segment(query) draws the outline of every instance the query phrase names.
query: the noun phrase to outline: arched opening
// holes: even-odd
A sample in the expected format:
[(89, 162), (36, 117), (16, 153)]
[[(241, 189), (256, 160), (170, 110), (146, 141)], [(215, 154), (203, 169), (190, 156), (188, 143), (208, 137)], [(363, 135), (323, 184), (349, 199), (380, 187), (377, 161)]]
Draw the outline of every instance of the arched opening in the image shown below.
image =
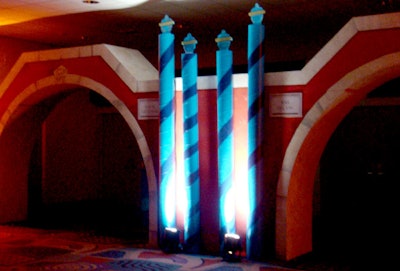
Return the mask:
[(27, 220), (21, 222), (30, 226), (91, 231), (97, 234), (119, 237), (147, 244), (149, 235), (148, 190), (147, 179), (142, 156), (137, 142), (126, 122), (117, 110), (102, 96), (86, 88), (75, 88), (54, 95), (18, 113), (6, 127), (1, 138), (4, 148), (10, 153), (20, 153), (18, 141), (18, 137), (11, 135), (25, 134), (26, 149), (27, 199)]
[(148, 192), (143, 160), (140, 154), (139, 147), (128, 126), (116, 109), (97, 93), (86, 89), (79, 89), (70, 93), (54, 106), (41, 125), (40, 137), (36, 140), (30, 161), (30, 173), (28, 177), (28, 222), (32, 225), (57, 228), (68, 228), (80, 230), (89, 230), (104, 234), (122, 237), (146, 242), (148, 234), (148, 210), (141, 204), (148, 201)]
[[(101, 233), (117, 235), (151, 246), (155, 246), (155, 228), (157, 216), (151, 211), (156, 209), (156, 199), (149, 196), (157, 194), (151, 157), (143, 134), (134, 117), (110, 90), (92, 80), (86, 79), (86, 84), (61, 84), (45, 77), (46, 84), (35, 83), (24, 90), (9, 105), (7, 113), (3, 114), (0, 141), (0, 173), (3, 187), (1, 200), (7, 207), (1, 221), (12, 222), (25, 221), (28, 217), (28, 200), (33, 200), (34, 211), (30, 210), (29, 219), (33, 216), (37, 219), (38, 205), (48, 205), (38, 209), (41, 214), (52, 219), (58, 216), (60, 221), (68, 217), (67, 212), (71, 213), (70, 217), (76, 215), (70, 207), (81, 212), (81, 218), (87, 219), (92, 225), (97, 224), (95, 229)], [(110, 227), (103, 220), (100, 224), (95, 223), (95, 216), (88, 216), (97, 213), (113, 215), (111, 219), (126, 219), (120, 228)], [(52, 131), (59, 136), (53, 138), (53, 143), (49, 145), (47, 128), (52, 127), (45, 122), (58, 110), (52, 122), (55, 127)], [(96, 179), (104, 179), (103, 189), (94, 180)], [(74, 169), (75, 175), (64, 164), (66, 158), (70, 166)], [(118, 178), (117, 172), (125, 172), (124, 181)], [(67, 80), (77, 81), (75, 75), (66, 76)], [(76, 131), (74, 142), (71, 131), (65, 132), (65, 128)], [(100, 101), (110, 105), (105, 108), (96, 104)], [(104, 148), (99, 150), (96, 145), (104, 141)], [(55, 152), (43, 152), (53, 145)], [(140, 180), (132, 183), (128, 178), (138, 178), (140, 174)], [(135, 196), (126, 192), (128, 188), (135, 191)], [(116, 161), (121, 162), (121, 156), (125, 161), (122, 167)], [(55, 187), (51, 185), (52, 181), (59, 183)], [(84, 208), (77, 202), (87, 204)], [(61, 163), (64, 170), (58, 171)], [(103, 210), (99, 210), (98, 205), (103, 205)], [(48, 171), (44, 169), (52, 169), (51, 162), (55, 169)], [(100, 178), (104, 172), (107, 178)], [(78, 142), (79, 149), (73, 147)], [(128, 151), (120, 152), (121, 147)], [(98, 154), (92, 156), (91, 150)], [(41, 183), (32, 179), (39, 178)], [(111, 145), (107, 140), (114, 140)], [(102, 191), (107, 193), (100, 197)], [(101, 152), (109, 152), (103, 156)], [(84, 117), (79, 114), (86, 112)], [(115, 156), (112, 160), (110, 153)], [(134, 216), (134, 212), (141, 217)], [(132, 165), (138, 163), (138, 167)], [(50, 178), (50, 182), (46, 182)]]
[[(123, 134), (133, 136), (136, 147), (123, 146), (134, 150), (136, 157), (141, 157), (142, 172), (147, 181), (148, 201), (143, 200), (143, 207), (148, 208), (146, 224), (148, 222), (147, 234), (142, 240), (148, 240), (146, 247), (157, 247), (158, 219), (156, 165), (156, 148), (157, 136), (149, 132), (157, 126), (157, 120), (140, 121), (136, 117), (138, 98), (155, 97), (158, 86), (158, 72), (138, 51), (104, 44), (88, 46), (23, 53), (10, 72), (0, 85), (0, 223), (15, 221), (22, 221), (28, 218), (28, 177), (46, 180), (48, 172), (41, 170), (47, 166), (42, 161), (52, 161), (43, 156), (43, 151), (47, 126), (42, 123), (54, 106), (66, 101), (71, 94), (83, 90), (89, 91), (90, 95), (99, 95), (111, 105), (116, 114), (104, 113), (103, 124), (110, 123), (109, 127), (120, 127), (125, 125)], [(42, 187), (30, 181), (31, 200), (41, 203)], [(78, 136), (76, 142), (82, 143), (82, 151), (94, 145), (92, 141)], [(102, 161), (111, 167), (108, 171), (129, 171), (110, 161)], [(76, 174), (78, 179), (89, 174), (78, 164), (82, 174)], [(117, 141), (113, 144), (121, 146), (125, 140)], [(110, 149), (104, 151), (114, 152), (113, 145), (109, 144)], [(82, 117), (72, 111), (65, 114), (73, 112), (78, 120)], [(113, 188), (109, 194), (116, 198)], [(85, 120), (90, 124), (91, 116)], [(119, 179), (116, 185), (123, 185)], [(127, 126), (130, 133), (125, 133)], [(55, 121), (56, 125), (63, 126)], [(108, 174), (114, 176), (119, 174)]]
[(400, 71), (399, 61), (400, 57), (399, 53), (385, 55), (362, 66), (350, 72), (328, 89), (309, 111), (302, 121), (286, 151), (277, 190), (277, 204), (276, 223), (277, 227), (276, 246), (278, 255), (288, 260), (304, 255), (313, 251), (313, 206), (315, 176), (319, 166), (321, 156), (329, 139), (335, 130), (348, 113), (373, 90), (387, 82), (399, 77)]
[(399, 101), (400, 77), (384, 84), (368, 94), (367, 98), (349, 112), (331, 136), (321, 157), (319, 175), (315, 183), (314, 195), (313, 238), (313, 253), (322, 259), (356, 265), (361, 265), (367, 257), (370, 263), (385, 262), (389, 258), (392, 236), (396, 235), (394, 214), (400, 202), (394, 193), (396, 181), (399, 177), (398, 167), (400, 163), (399, 155), (400, 145), (400, 105)]

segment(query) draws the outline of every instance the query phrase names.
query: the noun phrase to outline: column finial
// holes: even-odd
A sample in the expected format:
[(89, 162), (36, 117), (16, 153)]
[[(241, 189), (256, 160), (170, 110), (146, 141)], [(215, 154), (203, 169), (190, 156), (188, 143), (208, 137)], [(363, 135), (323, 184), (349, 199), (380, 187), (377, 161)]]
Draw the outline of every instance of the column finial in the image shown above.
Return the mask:
[(187, 35), (181, 43), (184, 49), (185, 53), (193, 53), (196, 47), (197, 41), (191, 34), (192, 33), (188, 33)]
[(263, 19), (263, 15), (265, 14), (265, 10), (257, 3), (256, 3), (249, 13), (248, 13), (251, 19), (252, 23), (257, 24), (261, 24), (261, 23)]
[(222, 30), (220, 34), (219, 34), (215, 40), (215, 41), (217, 44), (219, 49), (222, 50), (228, 50), (233, 39), (225, 30)]
[(172, 31), (173, 25), (176, 23), (167, 15), (165, 15), (159, 24), (160, 28), (161, 28), (161, 32), (164, 33), (168, 32), (168, 33)]

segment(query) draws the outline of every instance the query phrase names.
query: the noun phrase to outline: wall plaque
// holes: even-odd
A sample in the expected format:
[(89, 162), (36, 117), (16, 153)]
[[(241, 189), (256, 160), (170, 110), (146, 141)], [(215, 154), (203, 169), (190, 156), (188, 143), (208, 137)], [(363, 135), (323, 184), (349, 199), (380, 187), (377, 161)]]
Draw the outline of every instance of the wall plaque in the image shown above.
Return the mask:
[(285, 117), (289, 118), (302, 117), (302, 92), (294, 92), (292, 93), (276, 93), (270, 94), (270, 98), (269, 109), (270, 117)]
[(144, 120), (155, 119), (159, 118), (159, 100), (156, 98), (144, 98), (142, 99), (138, 99), (138, 119), (140, 120)]

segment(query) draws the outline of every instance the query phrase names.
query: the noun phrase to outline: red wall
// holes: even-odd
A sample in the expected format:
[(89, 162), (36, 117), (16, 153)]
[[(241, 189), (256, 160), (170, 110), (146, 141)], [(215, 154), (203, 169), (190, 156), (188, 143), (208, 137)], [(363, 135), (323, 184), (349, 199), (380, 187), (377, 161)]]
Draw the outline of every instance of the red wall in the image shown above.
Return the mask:
[[(288, 260), (311, 251), (312, 187), (320, 156), (331, 133), (348, 112), (367, 93), (363, 93), (352, 97), (346, 101), (338, 101), (339, 105), (325, 114), (312, 129), (300, 151), (294, 166), (288, 193), (286, 243)], [(351, 71), (383, 55), (399, 51), (400, 37), (400, 29), (386, 29), (384, 30), (359, 32), (304, 85), (285, 85), (269, 86), (267, 81), (265, 109), (268, 108), (268, 93), (303, 92), (303, 116), (324, 95), (329, 88)], [(201, 222), (203, 247), (206, 251), (215, 252), (219, 250), (217, 152), (216, 90), (199, 90), (199, 110), (201, 201)], [(0, 117), (7, 113), (10, 104), (22, 90), (38, 80), (52, 75), (54, 70), (61, 65), (65, 66), (70, 74), (77, 74), (90, 78), (97, 78), (101, 84), (112, 90), (121, 99), (136, 117), (137, 115), (137, 99), (144, 97), (157, 98), (158, 92), (141, 94), (133, 93), (110, 67), (99, 57), (76, 58), (26, 64), (11, 84), (7, 92), (0, 99)], [(271, 118), (266, 111), (265, 126), (265, 143), (264, 148), (265, 174), (263, 179), (258, 181), (263, 196), (262, 207), (262, 218), (265, 230), (262, 237), (265, 257), (271, 257), (275, 248), (275, 236), (276, 190), (284, 156), (288, 146), (303, 118)], [(26, 201), (13, 202), (12, 197), (16, 197), (20, 191), (26, 194), (25, 179), (30, 147), (34, 144), (27, 137), (31, 125), (38, 125), (41, 121), (28, 119), (6, 128), (0, 140), (1, 155), (0, 172), (2, 179), (0, 183), (0, 203), (4, 206), (14, 206), (8, 210), (0, 207), (0, 217), (7, 219), (11, 217), (18, 219), (26, 214)], [(235, 146), (247, 145), (243, 120), (247, 106), (245, 88), (236, 88), (235, 93), (235, 129), (239, 129), (239, 139)], [(158, 120), (139, 120), (139, 124), (145, 136), (154, 160), (155, 172), (158, 172)], [(46, 89), (35, 94), (36, 101), (60, 92), (76, 88), (76, 86), (65, 84)], [(82, 151), (86, 152), (92, 143), (89, 138), (81, 137)], [(370, 91), (384, 82), (380, 79), (364, 89), (365, 92)], [(12, 185), (5, 180), (12, 175), (15, 180)], [(83, 123), (89, 124), (94, 121), (87, 117)], [(182, 100), (181, 93), (177, 93), (177, 102)], [(86, 129), (94, 129), (89, 125), (82, 125)], [(87, 162), (86, 166), (96, 168), (93, 164)], [(79, 118), (79, 114), (73, 112), (75, 118)], [(79, 191), (74, 197), (82, 197)], [(53, 126), (61, 125), (54, 120)], [(85, 183), (86, 188), (93, 184)]]
[(33, 51), (47, 49), (51, 47), (44, 44), (40, 44), (12, 38), (0, 37), (0, 53), (1, 51), (0, 58), (0, 81), (3, 80), (22, 53), (29, 51)]
[[(336, 127), (351, 109), (355, 105), (364, 98), (366, 94), (386, 82), (383, 75), (375, 80), (371, 79), (371, 84), (364, 89), (357, 90), (342, 101), (337, 101), (338, 104), (326, 111), (316, 125), (312, 127), (307, 138), (306, 144), (302, 145), (293, 170), (290, 183), (287, 206), (287, 230), (286, 234), (287, 254), (287, 260), (312, 251), (312, 198), (314, 178), (319, 162), (320, 157), (328, 139)], [(353, 70), (386, 54), (398, 52), (400, 41), (400, 29), (387, 29), (385, 30), (359, 32), (324, 65), (304, 86), (268, 86), (267, 93), (303, 92), (303, 115), (324, 95), (329, 88)], [(303, 119), (277, 118), (268, 117), (266, 124), (266, 171), (265, 182), (269, 188), (265, 191), (270, 191), (269, 195), (275, 198), (276, 186), (284, 156), (289, 143), (293, 138), (294, 133)], [(265, 209), (265, 216), (268, 222), (274, 218), (271, 209), (275, 207), (271, 201), (271, 207)], [(389, 76), (386, 80), (392, 79), (393, 73), (388, 71)], [(271, 237), (268, 242), (275, 242)]]
[[(0, 147), (1, 151), (0, 180), (0, 223), (27, 219), (28, 201), (28, 172), (35, 145), (40, 142), (42, 149), (43, 200), (48, 203), (52, 203), (112, 197), (140, 205), (139, 191), (138, 183), (128, 183), (128, 179), (136, 179), (137, 176), (126, 176), (125, 165), (113, 163), (125, 159), (127, 163), (133, 163), (139, 170), (143, 168), (142, 159), (136, 140), (124, 119), (114, 107), (110, 112), (103, 112), (89, 103), (87, 96), (88, 90), (79, 90), (82, 86), (70, 84), (58, 84), (39, 89), (31, 95), (26, 93), (21, 96), (22, 92), (44, 78), (53, 76), (53, 71), (62, 65), (67, 68), (69, 74), (77, 74), (97, 80), (106, 87), (114, 90), (114, 94), (124, 101), (133, 114), (137, 117), (137, 98), (157, 98), (157, 92), (136, 94), (129, 89), (101, 57), (89, 57), (85, 58), (25, 63), (0, 99), (0, 113), (6, 123), (5, 128), (1, 127)], [(152, 155), (156, 173), (158, 166), (158, 124), (158, 120), (138, 120), (139, 127), (144, 134)], [(110, 130), (100, 128), (106, 119), (103, 113), (118, 115), (120, 121), (109, 119), (109, 125), (117, 125), (111, 133), (113, 144), (102, 144), (106, 147), (107, 157), (106, 166), (101, 164), (99, 151), (99, 133)], [(108, 178), (115, 178), (113, 187), (108, 185), (99, 183), (99, 174), (106, 174), (108, 169)], [(25, 99), (15, 111), (10, 111), (10, 104), (16, 100), (20, 100)], [(120, 191), (137, 191), (125, 194), (125, 200), (121, 195)], [(127, 144), (126, 129), (133, 143)], [(119, 129), (121, 120), (125, 127), (124, 131)], [(53, 109), (47, 121), (44, 120)], [(5, 118), (9, 113), (13, 115), (9, 118)], [(129, 174), (137, 174), (132, 169)], [(115, 171), (122, 175), (111, 173)], [(78, 90), (77, 94), (70, 94)], [(79, 97), (80, 93), (85, 96)], [(68, 95), (72, 95), (63, 100)]]

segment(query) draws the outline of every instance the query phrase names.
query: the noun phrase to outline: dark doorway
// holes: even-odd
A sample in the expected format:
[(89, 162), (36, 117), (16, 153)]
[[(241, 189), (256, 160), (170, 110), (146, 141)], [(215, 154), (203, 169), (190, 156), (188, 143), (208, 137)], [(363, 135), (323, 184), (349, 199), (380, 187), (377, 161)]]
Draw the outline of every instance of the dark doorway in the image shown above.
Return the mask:
[(148, 191), (146, 174), (138, 145), (128, 125), (116, 109), (104, 102), (99, 103), (102, 98), (97, 94), (88, 90), (79, 90), (70, 95), (62, 101), (57, 103), (42, 125), (42, 136), (36, 142), (31, 155), (28, 182), (28, 221), (22, 222), (29, 226), (51, 229), (60, 229), (84, 231), (89, 231), (99, 235), (104, 235), (128, 239), (132, 241), (146, 243), (148, 238)]
[(353, 109), (337, 128), (330, 139), (320, 161), (320, 170), (315, 191), (314, 198), (317, 198), (318, 205), (314, 205), (315, 212), (313, 226), (313, 253), (329, 260), (347, 262), (354, 265), (389, 262), (393, 239), (397, 230), (395, 226), (395, 215), (399, 201), (395, 194), (395, 184), (400, 178), (400, 106), (392, 105), (375, 105), (373, 106), (360, 106)]

